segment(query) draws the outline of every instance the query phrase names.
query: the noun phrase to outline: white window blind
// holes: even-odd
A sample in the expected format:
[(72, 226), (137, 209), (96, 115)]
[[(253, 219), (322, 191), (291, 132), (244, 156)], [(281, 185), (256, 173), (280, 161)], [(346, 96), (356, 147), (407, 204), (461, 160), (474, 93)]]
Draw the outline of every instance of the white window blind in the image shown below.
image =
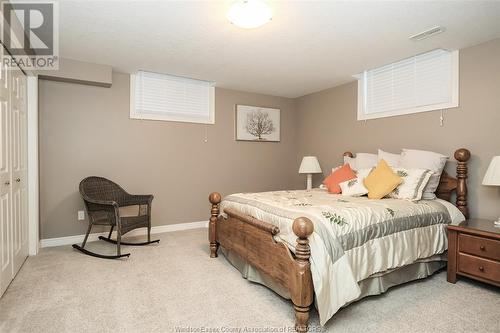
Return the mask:
[(136, 75), (131, 75), (131, 110), (130, 114), (131, 118), (157, 120), (189, 122), (214, 124), (214, 88), (211, 82), (169, 75), (155, 73), (143, 71), (139, 71)]
[(421, 112), (449, 108), (458, 106), (458, 51), (449, 51), (438, 49), (374, 69), (365, 71), (358, 76), (358, 120), (362, 120)]

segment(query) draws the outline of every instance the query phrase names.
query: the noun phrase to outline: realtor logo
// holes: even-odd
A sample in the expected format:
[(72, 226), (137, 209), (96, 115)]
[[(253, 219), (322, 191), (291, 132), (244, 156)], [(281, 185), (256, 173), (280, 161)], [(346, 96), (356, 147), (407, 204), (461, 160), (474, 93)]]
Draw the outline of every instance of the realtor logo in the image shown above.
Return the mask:
[[(52, 1), (12, 1), (12, 2), (2, 2), (2, 42), (14, 59), (18, 63), (25, 69), (48, 70), (58, 70), (58, 12), (57, 3)], [(9, 57), (4, 57), (2, 63), (8, 65), (9, 61), (14, 61)]]

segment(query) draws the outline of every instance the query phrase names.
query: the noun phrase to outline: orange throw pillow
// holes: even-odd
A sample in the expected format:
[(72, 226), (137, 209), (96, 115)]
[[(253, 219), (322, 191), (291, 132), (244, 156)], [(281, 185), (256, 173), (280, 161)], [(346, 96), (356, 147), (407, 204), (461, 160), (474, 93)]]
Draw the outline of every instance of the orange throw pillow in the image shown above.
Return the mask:
[(337, 194), (341, 194), (341, 188), (339, 184), (345, 181), (351, 180), (357, 178), (355, 173), (352, 170), (349, 164), (346, 164), (334, 171), (326, 178), (324, 179), (323, 183), (327, 188), (330, 193)]

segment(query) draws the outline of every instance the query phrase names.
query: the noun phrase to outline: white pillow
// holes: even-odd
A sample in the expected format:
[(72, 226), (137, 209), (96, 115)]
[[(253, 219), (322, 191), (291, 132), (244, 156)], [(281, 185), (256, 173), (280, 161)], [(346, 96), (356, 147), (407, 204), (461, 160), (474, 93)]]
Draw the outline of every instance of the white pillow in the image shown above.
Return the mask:
[(342, 195), (355, 197), (362, 196), (368, 194), (368, 189), (364, 185), (364, 179), (368, 176), (372, 169), (362, 169), (357, 172), (357, 178), (340, 183), (339, 186), (341, 187)]
[(383, 160), (385, 160), (390, 167), (394, 169), (395, 168), (399, 168), (400, 166), (401, 154), (397, 154), (386, 152), (380, 149), (378, 151), (378, 161)]
[(400, 164), (401, 168), (410, 169), (427, 169), (433, 172), (424, 191), (422, 198), (423, 199), (431, 200), (436, 198), (435, 192), (439, 184), (440, 178), (448, 158), (447, 156), (437, 153), (428, 151), (405, 149), (403, 149), (401, 156), (401, 162)]
[(424, 189), (428, 183), (433, 173), (432, 171), (425, 169), (410, 169), (398, 168), (394, 170), (397, 175), (403, 179), (403, 182), (393, 191), (387, 197), (398, 199), (404, 199), (408, 200), (415, 201), (421, 200), (423, 193)]
[(357, 153), (355, 158), (347, 157), (349, 156), (344, 156), (344, 164), (348, 163), (350, 166), (352, 170), (370, 169), (376, 166), (378, 162), (378, 156), (377, 154), (365, 153)]
[(344, 156), (344, 164), (349, 164), (352, 170), (356, 170), (356, 159), (354, 158), (352, 158), (348, 156)]

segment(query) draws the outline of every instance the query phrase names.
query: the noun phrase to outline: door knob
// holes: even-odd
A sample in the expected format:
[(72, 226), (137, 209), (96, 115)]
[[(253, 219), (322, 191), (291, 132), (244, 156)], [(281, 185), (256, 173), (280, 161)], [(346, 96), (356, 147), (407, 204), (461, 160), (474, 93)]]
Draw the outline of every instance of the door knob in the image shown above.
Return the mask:
[(10, 185), (10, 181), (7, 181), (3, 184), (7, 185)]
[(485, 246), (484, 245), (480, 245), (480, 250), (484, 251), (485, 250)]
[(479, 269), (479, 271), (483, 272), (484, 271), (484, 267), (482, 266), (480, 266)]
[(21, 180), (22, 179), (18, 178), (17, 177), (16, 182), (20, 182)]

